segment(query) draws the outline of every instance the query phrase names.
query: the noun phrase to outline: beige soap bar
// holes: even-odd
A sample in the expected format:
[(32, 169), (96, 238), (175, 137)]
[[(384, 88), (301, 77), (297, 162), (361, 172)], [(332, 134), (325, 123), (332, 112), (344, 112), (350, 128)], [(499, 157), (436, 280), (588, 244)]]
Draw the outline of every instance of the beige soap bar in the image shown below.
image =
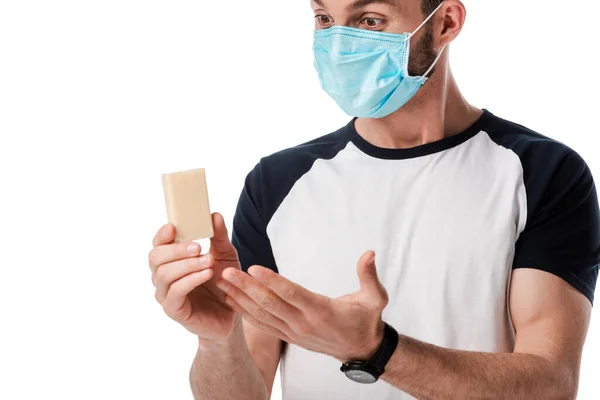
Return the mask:
[(195, 169), (193, 170), (183, 171), (166, 174), (162, 174), (162, 178), (167, 214), (168, 222), (173, 224), (176, 229), (176, 235), (175, 242), (195, 240), (213, 237), (214, 234), (209, 204), (205, 170), (203, 169)]

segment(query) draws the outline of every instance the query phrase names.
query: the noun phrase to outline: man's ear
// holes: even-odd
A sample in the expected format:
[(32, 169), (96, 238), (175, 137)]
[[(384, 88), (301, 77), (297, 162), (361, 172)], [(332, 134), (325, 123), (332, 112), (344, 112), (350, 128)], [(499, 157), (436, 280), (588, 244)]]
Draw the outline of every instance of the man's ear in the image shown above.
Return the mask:
[(464, 5), (461, 0), (445, 0), (445, 4), (438, 10), (438, 15), (434, 16), (434, 33), (438, 34), (433, 36), (439, 39), (438, 43), (435, 44), (438, 48), (451, 43), (460, 33), (464, 25), (467, 13)]

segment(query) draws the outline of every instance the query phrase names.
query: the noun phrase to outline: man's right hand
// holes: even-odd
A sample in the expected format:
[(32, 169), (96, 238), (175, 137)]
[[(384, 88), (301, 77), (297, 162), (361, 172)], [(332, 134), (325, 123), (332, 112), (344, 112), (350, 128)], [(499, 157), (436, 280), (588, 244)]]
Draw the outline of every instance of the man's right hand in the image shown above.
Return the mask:
[(210, 240), (210, 251), (202, 256), (200, 245), (194, 241), (174, 243), (175, 227), (171, 224), (167, 224), (160, 228), (153, 240), (153, 248), (149, 254), (149, 263), (152, 274), (152, 282), (156, 288), (155, 297), (169, 317), (178, 322), (201, 339), (210, 340), (224, 340), (232, 332), (237, 315), (224, 301), (224, 294), (214, 283), (220, 278), (223, 270), (230, 267), (241, 269), (237, 251), (230, 241), (223, 217), (218, 213), (212, 213), (214, 235)]

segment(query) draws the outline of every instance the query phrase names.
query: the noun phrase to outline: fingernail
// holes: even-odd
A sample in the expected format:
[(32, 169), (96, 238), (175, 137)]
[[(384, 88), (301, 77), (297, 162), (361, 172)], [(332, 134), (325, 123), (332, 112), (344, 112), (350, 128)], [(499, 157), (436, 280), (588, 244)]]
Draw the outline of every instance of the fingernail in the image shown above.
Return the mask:
[(191, 254), (196, 254), (198, 249), (198, 244), (195, 243), (191, 243), (187, 245), (187, 251)]
[(226, 292), (230, 289), (230, 285), (225, 281), (221, 281), (223, 280), (217, 282), (217, 287), (223, 291)]
[(256, 267), (257, 266), (253, 266), (248, 269), (248, 274), (254, 277), (259, 278), (261, 277), (260, 272), (260, 268)]
[(210, 275), (211, 271), (210, 269), (206, 270), (205, 270), (198, 272), (198, 276), (203, 278), (209, 275)]
[(226, 275), (225, 275), (222, 277), (231, 283), (235, 285), (237, 285), (239, 282), (238, 278), (232, 274), (231, 273)]
[(210, 263), (210, 258), (208, 254), (199, 257), (198, 262), (200, 266), (208, 266)]

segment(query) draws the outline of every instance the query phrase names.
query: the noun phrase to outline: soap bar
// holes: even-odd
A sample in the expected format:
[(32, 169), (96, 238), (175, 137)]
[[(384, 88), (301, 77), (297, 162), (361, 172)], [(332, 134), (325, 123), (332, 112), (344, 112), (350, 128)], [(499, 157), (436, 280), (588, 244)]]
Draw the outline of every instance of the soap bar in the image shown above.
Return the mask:
[(175, 242), (189, 241), (213, 237), (214, 234), (208, 196), (205, 170), (202, 168), (191, 170), (171, 173), (162, 175), (163, 188), (165, 199), (168, 222), (173, 224), (176, 229), (176, 233)]

